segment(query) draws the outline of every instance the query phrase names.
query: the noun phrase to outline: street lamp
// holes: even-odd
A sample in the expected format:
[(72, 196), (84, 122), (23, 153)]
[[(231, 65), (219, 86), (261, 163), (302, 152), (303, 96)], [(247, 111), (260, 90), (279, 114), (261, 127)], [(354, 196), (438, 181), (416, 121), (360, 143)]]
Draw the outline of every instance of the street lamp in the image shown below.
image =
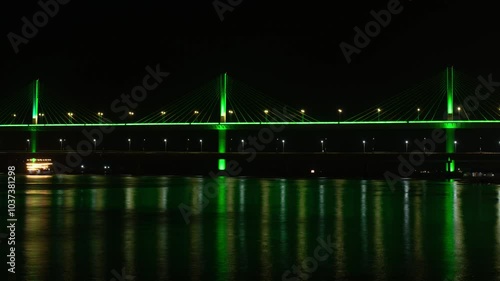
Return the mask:
[(408, 153), (408, 140), (405, 140), (406, 153), (407, 151)]
[[(245, 146), (245, 142), (243, 138), (241, 141), (242, 145), (242, 149), (244, 150)], [(500, 142), (499, 143), (500, 145)]]
[(96, 150), (96, 140), (94, 137), (93, 141), (94, 145), (94, 150)]
[(342, 109), (338, 109), (338, 121), (340, 124), (341, 118)]
[(59, 139), (60, 145), (60, 149), (62, 152), (63, 148), (63, 139), (61, 139), (63, 138)]
[(191, 139), (187, 138), (186, 145), (186, 151), (189, 151), (189, 144), (190, 140)]
[(167, 149), (168, 139), (165, 138), (163, 141), (164, 141), (164, 150), (166, 153)]
[(166, 111), (161, 111), (160, 114), (162, 118), (162, 121), (165, 122), (166, 120), (165, 119), (166, 115)]
[(265, 109), (267, 110), (264, 110), (265, 116), (265, 121), (268, 122), (268, 118), (269, 110)]
[(192, 122), (196, 122), (197, 120), (198, 114), (199, 116), (199, 112), (200, 111), (196, 110), (193, 112), (194, 116), (194, 121)]
[(461, 120), (461, 107), (457, 107), (459, 117)]
[(27, 139), (26, 142), (27, 142), (27, 146), (26, 150), (29, 150), (30, 146), (30, 139)]
[[(38, 115), (41, 120), (43, 116), (44, 118), (45, 116), (45, 114), (43, 113), (39, 113)], [(40, 123), (41, 123), (41, 122), (40, 121)]]
[(380, 115), (381, 109), (379, 108), (377, 108), (378, 120), (379, 122), (380, 120)]
[(132, 139), (128, 138), (129, 150), (130, 152), (131, 148), (131, 140)]
[(203, 140), (201, 139), (199, 140), (200, 144), (200, 152), (204, 151), (203, 150)]
[(363, 145), (363, 153), (367, 152), (366, 151), (365, 149), (366, 141), (365, 140), (362, 141)]
[(301, 121), (304, 122), (304, 120), (305, 110), (303, 109), (300, 110), (301, 114)]
[(282, 150), (284, 153), (285, 149), (285, 140), (282, 140), (282, 144), (283, 150)]
[(229, 115), (229, 122), (232, 122), (232, 116), (234, 113), (234, 111), (232, 110), (230, 110), (228, 111)]
[(454, 141), (455, 153), (457, 150), (457, 141)]
[(68, 119), (69, 123), (72, 123), (73, 119), (73, 115), (75, 115), (71, 112), (68, 112), (67, 115), (68, 115)]
[(324, 152), (324, 140), (321, 140), (321, 147), (322, 147), (321, 151)]
[(144, 152), (145, 148), (145, 143), (146, 139), (143, 139), (143, 144), (142, 149)]
[(481, 154), (482, 150), (482, 137), (479, 137), (479, 151)]
[(98, 112), (97, 114), (99, 118), (99, 122), (102, 123), (102, 121), (104, 113), (102, 112)]
[(418, 116), (417, 115), (417, 120), (420, 120), (420, 108), (417, 108)]
[(135, 114), (134, 112), (130, 111), (128, 113), (130, 121), (132, 121), (132, 119)]

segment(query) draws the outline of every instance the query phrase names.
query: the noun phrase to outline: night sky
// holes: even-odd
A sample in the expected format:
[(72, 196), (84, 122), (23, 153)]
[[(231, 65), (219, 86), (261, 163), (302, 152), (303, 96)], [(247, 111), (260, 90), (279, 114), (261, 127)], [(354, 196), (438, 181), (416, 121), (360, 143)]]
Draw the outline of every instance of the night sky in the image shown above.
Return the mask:
[(338, 107), (343, 107), (347, 116), (361, 111), (443, 70), (449, 64), (474, 77), (491, 73), (496, 77), (500, 46), (497, 11), (491, 1), (484, 4), (441, 0), (429, 2), (404, 0), (399, 3), (403, 8), (368, 46), (352, 56), (352, 63), (348, 64), (339, 46), (342, 41), (353, 45), (354, 27), (363, 28), (372, 18), (369, 11), (385, 9), (390, 1), (323, 1), (307, 2), (243, 0), (233, 11), (224, 13), (224, 21), (220, 20), (212, 1), (120, 1), (113, 2), (72, 0), (61, 6), (58, 12), (27, 44), (19, 44), (19, 53), (15, 54), (7, 36), (11, 31), (21, 36), (22, 16), (33, 19), (33, 14), (41, 9), (36, 1), (11, 1), (4, 3), (1, 12), (2, 29), (0, 78), (3, 89), (1, 95), (13, 95), (36, 78), (40, 78), (48, 94), (98, 110), (104, 106), (108, 108), (112, 101), (139, 83), (145, 74), (144, 66), (160, 64), (162, 69), (171, 73), (164, 83), (141, 105), (141, 111), (156, 110), (161, 102), (165, 103), (194, 89), (224, 72), (262, 92), (297, 108), (307, 108), (309, 114), (320, 119), (334, 119)]

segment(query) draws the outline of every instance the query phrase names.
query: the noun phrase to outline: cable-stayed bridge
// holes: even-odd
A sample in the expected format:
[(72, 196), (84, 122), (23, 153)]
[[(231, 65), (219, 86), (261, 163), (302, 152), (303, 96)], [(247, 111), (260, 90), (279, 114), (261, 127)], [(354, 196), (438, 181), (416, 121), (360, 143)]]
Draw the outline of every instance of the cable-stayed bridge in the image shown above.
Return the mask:
[[(335, 120), (319, 120), (310, 115), (303, 108), (292, 108), (224, 74), (187, 94), (174, 102), (158, 106), (158, 109), (147, 114), (139, 114), (128, 108), (116, 108), (110, 112), (101, 111), (95, 112), (85, 107), (75, 108), (67, 105), (61, 98), (46, 96), (40, 90), (40, 83), (37, 79), (26, 92), (6, 99), (2, 104), (8, 105), (0, 113), (0, 130), (19, 129), (31, 132), (31, 152), (37, 152), (37, 131), (48, 130), (61, 130), (85, 127), (124, 127), (187, 128), (205, 130), (215, 130), (219, 132), (219, 153), (226, 153), (226, 131), (259, 128), (270, 126), (284, 125), (294, 128), (315, 128), (336, 129), (349, 128), (406, 129), (440, 128), (446, 130), (446, 153), (455, 153), (455, 129), (500, 127), (500, 97), (489, 92), (491, 86), (467, 75), (451, 67), (386, 100), (344, 119), (345, 109), (337, 109)], [(448, 170), (454, 171), (453, 160), (449, 160)], [(226, 167), (222, 158), (219, 164), (220, 169)]]

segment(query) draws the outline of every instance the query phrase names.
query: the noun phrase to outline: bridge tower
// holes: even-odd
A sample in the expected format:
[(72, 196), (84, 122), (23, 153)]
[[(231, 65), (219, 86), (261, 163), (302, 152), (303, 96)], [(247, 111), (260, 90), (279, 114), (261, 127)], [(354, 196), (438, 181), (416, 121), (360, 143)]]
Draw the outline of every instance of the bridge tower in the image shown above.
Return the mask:
[[(447, 67), (446, 72), (446, 78), (447, 100), (447, 120), (454, 120), (454, 106), (453, 102), (454, 94), (454, 71), (453, 67)], [(455, 153), (455, 128), (451, 127), (446, 127), (446, 153)], [(448, 157), (447, 161), (446, 172), (455, 172), (455, 161)]]
[[(33, 84), (32, 89), (32, 124), (37, 125), (38, 123), (38, 117), (39, 95), (39, 79), (36, 79)], [(30, 141), (31, 151), (33, 153), (37, 151), (37, 128), (35, 127), (31, 127), (30, 132), (31, 130), (31, 137)]]
[[(225, 73), (220, 76), (219, 80), (220, 102), (220, 123), (226, 123), (226, 110), (227, 88), (227, 73)], [(225, 126), (219, 126), (218, 131), (218, 153), (226, 153), (226, 130)], [(226, 159), (222, 158), (219, 158), (218, 163), (218, 170), (226, 170)]]

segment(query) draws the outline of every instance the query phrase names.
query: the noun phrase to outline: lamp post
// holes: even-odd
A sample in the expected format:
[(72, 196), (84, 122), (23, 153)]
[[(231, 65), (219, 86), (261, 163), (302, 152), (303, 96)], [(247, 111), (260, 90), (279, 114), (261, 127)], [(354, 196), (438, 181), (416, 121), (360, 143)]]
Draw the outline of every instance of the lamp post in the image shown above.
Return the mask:
[(232, 110), (230, 110), (228, 111), (229, 115), (229, 120), (227, 121), (232, 122), (232, 117), (234, 113), (234, 111)]
[(365, 149), (366, 141), (365, 140), (362, 141), (363, 147), (363, 153), (367, 152), (366, 151)]
[(408, 140), (405, 140), (405, 151), (408, 152)]
[(203, 140), (201, 139), (199, 140), (200, 144), (200, 152), (203, 152)]
[(145, 151), (145, 145), (146, 139), (143, 139), (143, 143), (142, 150)]
[(131, 140), (132, 139), (128, 138), (129, 152), (131, 149)]
[(301, 114), (301, 121), (304, 122), (305, 110), (303, 109), (300, 110)]
[(160, 114), (162, 118), (162, 122), (166, 122), (166, 111), (161, 111)]
[(186, 151), (189, 151), (189, 144), (190, 140), (191, 139), (187, 138), (186, 145)]
[(167, 147), (168, 139), (166, 138), (162, 141), (164, 141), (164, 151), (166, 152), (167, 151)]
[(132, 121), (132, 119), (135, 114), (134, 112), (130, 111), (128, 112), (129, 116), (129, 120)]
[(192, 113), (194, 114), (194, 119), (193, 123), (196, 123), (197, 121), (197, 119), (199, 115), (199, 112), (200, 111), (196, 110)]
[(340, 123), (341, 119), (341, 117), (342, 109), (338, 109), (338, 123)]
[(482, 150), (482, 138), (480, 135), (479, 140), (479, 151), (481, 154)]
[(94, 150), (96, 150), (96, 140), (94, 137), (93, 141), (94, 145)]
[(381, 109), (379, 108), (377, 108), (378, 121), (380, 121), (380, 115)]
[(321, 140), (321, 149), (322, 147), (321, 152), (324, 152), (324, 140)]
[(454, 141), (455, 153), (457, 150), (457, 141)]
[(458, 115), (458, 117), (461, 119), (461, 107), (457, 107), (459, 117)]
[[(41, 121), (43, 119), (45, 123), (45, 118), (41, 118), (46, 116), (45, 115), (44, 113), (39, 113), (38, 115)], [(38, 123), (42, 123), (44, 122), (40, 122)]]
[(417, 120), (420, 120), (420, 108), (417, 108)]
[(63, 138), (59, 139), (60, 145), (60, 149), (62, 152), (63, 148), (63, 139), (61, 139)]
[(285, 150), (285, 141), (283, 138), (282, 143), (282, 148), (283, 146), (282, 152), (286, 151)]
[(102, 123), (103, 119), (103, 117), (104, 113), (102, 112), (98, 112), (97, 114), (99, 118), (99, 123)]
[(425, 145), (426, 141), (426, 137), (424, 137), (424, 140), (423, 151), (425, 155), (426, 150), (426, 146)]
[(265, 122), (268, 122), (268, 118), (269, 110), (265, 109), (267, 110), (264, 110), (265, 116)]
[[(243, 138), (241, 141), (242, 145), (242, 149), (244, 150), (245, 146), (245, 142)], [(500, 142), (499, 141), (499, 143), (500, 143)]]
[(75, 115), (71, 112), (69, 112), (67, 113), (68, 117), (68, 123), (73, 123), (73, 115)]
[(28, 151), (30, 148), (30, 139), (28, 139), (26, 140), (27, 144), (26, 150)]

